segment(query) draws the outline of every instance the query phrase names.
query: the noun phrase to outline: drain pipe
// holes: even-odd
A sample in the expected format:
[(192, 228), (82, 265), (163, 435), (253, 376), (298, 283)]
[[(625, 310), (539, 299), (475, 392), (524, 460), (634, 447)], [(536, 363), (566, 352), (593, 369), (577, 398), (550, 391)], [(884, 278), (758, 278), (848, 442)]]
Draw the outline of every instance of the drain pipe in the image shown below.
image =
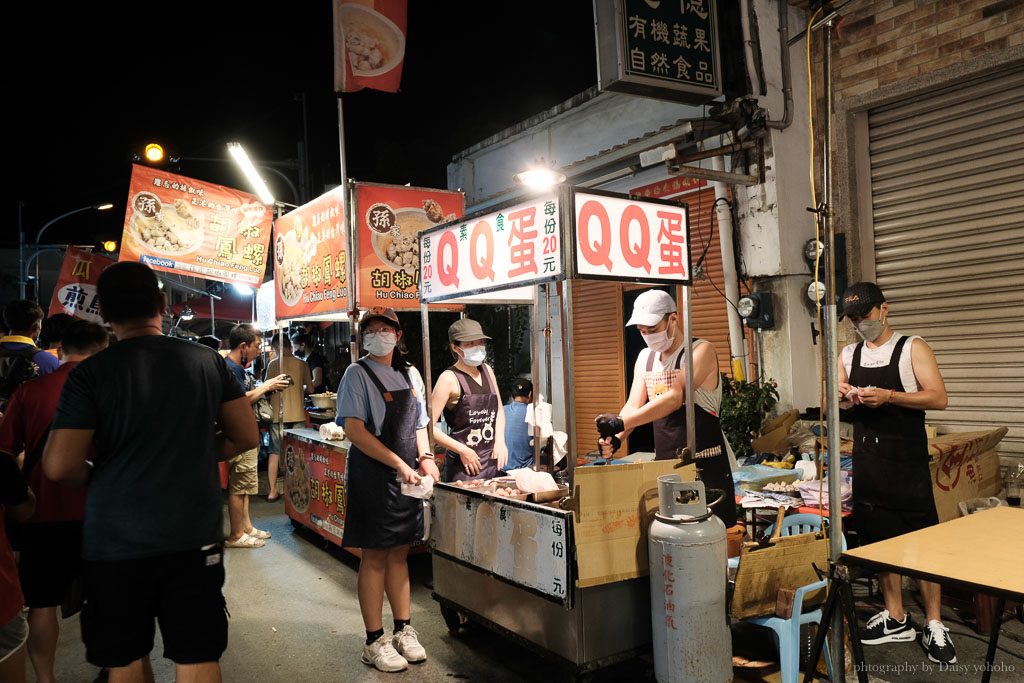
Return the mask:
[[(744, 380), (748, 353), (741, 320), (736, 308), (739, 292), (733, 238), (733, 225), (726, 182), (713, 182), (716, 199), (716, 210), (722, 258), (722, 262), (729, 327), (730, 351), (734, 379)], [(725, 171), (724, 159), (721, 155), (712, 157), (712, 169), (720, 172)]]
[(768, 129), (783, 130), (789, 127), (792, 122), (793, 114), (793, 101), (792, 82), (789, 46), (788, 3), (780, 0), (778, 4), (778, 28), (780, 44), (780, 60), (783, 80), (782, 91), (784, 99), (784, 108), (782, 120), (769, 120), (765, 122)]

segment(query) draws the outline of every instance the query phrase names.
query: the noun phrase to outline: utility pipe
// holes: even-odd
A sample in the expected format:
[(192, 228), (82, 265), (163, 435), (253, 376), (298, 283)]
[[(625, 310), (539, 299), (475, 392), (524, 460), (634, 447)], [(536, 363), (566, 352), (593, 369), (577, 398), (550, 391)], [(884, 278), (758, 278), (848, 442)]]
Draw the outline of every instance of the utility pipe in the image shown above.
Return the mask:
[[(747, 352), (741, 319), (736, 309), (739, 293), (733, 238), (733, 226), (726, 183), (717, 181), (713, 183), (716, 199), (716, 212), (722, 258), (723, 274), (729, 326), (730, 353), (734, 379), (744, 381)], [(713, 170), (724, 171), (724, 158), (719, 155), (711, 158)], [(725, 200), (718, 203), (718, 199)]]
[(793, 103), (792, 84), (789, 49), (788, 2), (778, 0), (778, 27), (780, 47), (780, 60), (783, 80), (782, 91), (784, 99), (784, 108), (782, 120), (766, 120), (766, 126), (771, 129), (783, 130), (789, 127), (792, 122), (793, 114)]

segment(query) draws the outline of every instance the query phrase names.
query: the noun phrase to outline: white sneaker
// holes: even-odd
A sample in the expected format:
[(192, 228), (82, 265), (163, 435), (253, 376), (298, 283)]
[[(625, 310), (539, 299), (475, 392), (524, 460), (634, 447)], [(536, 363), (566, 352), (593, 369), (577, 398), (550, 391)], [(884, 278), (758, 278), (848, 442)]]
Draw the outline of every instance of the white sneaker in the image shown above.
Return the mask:
[(392, 642), (394, 649), (410, 663), (416, 663), (425, 661), (427, 657), (424, 649), (418, 639), (418, 633), (409, 625), (405, 625), (400, 631), (393, 633)]
[(397, 672), (406, 669), (409, 662), (397, 652), (384, 634), (372, 643), (364, 646), (360, 660), (365, 664), (370, 665), (383, 672)]

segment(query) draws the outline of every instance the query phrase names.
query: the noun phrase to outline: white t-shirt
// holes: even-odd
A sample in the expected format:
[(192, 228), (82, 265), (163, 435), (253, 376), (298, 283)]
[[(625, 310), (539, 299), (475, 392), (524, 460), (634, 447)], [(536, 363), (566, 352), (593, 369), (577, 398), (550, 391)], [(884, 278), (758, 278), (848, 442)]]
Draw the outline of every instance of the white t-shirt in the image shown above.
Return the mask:
[[(861, 368), (875, 368), (889, 365), (895, 345), (904, 335), (894, 333), (890, 339), (880, 346), (872, 349), (865, 343), (862, 349), (860, 362)], [(914, 373), (911, 354), (911, 347), (915, 340), (922, 338), (915, 335), (910, 337), (904, 345), (899, 361), (899, 368), (900, 376), (905, 393), (920, 392), (921, 388)], [(853, 356), (856, 344), (851, 344), (843, 348), (841, 358), (849, 379), (851, 373)]]

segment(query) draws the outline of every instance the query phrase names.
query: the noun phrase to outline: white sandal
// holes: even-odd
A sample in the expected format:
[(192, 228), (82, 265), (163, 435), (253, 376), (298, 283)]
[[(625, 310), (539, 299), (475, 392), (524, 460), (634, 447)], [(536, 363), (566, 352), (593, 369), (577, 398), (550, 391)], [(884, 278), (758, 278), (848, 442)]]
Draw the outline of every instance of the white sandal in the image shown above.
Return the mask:
[(244, 532), (238, 539), (233, 541), (229, 539), (224, 542), (225, 548), (246, 548), (250, 549), (263, 547), (266, 544), (264, 540), (250, 535)]

